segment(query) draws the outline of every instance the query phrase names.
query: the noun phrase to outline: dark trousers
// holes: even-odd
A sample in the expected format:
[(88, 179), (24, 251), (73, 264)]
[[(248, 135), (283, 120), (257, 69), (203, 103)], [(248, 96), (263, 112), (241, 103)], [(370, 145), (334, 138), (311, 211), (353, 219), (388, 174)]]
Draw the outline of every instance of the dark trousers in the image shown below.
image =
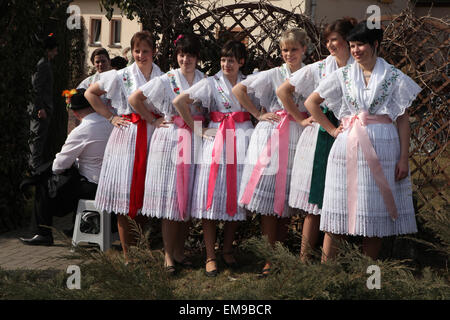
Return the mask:
[(30, 121), (30, 129), (31, 133), (29, 141), (29, 147), (31, 153), (29, 163), (31, 168), (34, 170), (43, 164), (43, 155), (45, 144), (47, 140), (48, 133), (50, 121), (50, 115), (49, 113), (46, 119), (40, 119), (36, 117), (38, 116), (33, 116)]
[(41, 183), (36, 185), (36, 189), (34, 209), (34, 217), (35, 222), (33, 226), (35, 233), (46, 236), (52, 234), (51, 229), (43, 226), (52, 226), (53, 220), (53, 216), (61, 217), (71, 212), (75, 212), (76, 211), (79, 199), (86, 199), (91, 200), (95, 199), (97, 184), (89, 182), (84, 177), (80, 176), (78, 178), (72, 179), (58, 190), (54, 198), (49, 197), (48, 186), (46, 183)]

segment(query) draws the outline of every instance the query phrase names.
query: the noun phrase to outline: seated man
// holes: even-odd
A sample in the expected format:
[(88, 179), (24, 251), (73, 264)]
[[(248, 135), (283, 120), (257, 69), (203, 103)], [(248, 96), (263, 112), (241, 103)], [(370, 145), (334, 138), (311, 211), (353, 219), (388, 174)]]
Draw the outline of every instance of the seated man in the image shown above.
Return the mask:
[[(52, 230), (47, 227), (52, 226), (53, 216), (63, 216), (76, 210), (79, 199), (94, 199), (96, 191), (106, 144), (113, 127), (106, 119), (95, 112), (84, 97), (85, 89), (77, 89), (77, 93), (72, 96), (69, 107), (81, 122), (77, 127), (70, 132), (61, 150), (54, 159), (52, 167), (53, 175), (48, 179), (36, 185), (35, 203), (33, 212), (35, 220), (34, 228), (35, 234), (32, 238), (19, 238), (24, 244), (33, 245), (53, 245)], [(69, 180), (62, 184), (63, 180)]]

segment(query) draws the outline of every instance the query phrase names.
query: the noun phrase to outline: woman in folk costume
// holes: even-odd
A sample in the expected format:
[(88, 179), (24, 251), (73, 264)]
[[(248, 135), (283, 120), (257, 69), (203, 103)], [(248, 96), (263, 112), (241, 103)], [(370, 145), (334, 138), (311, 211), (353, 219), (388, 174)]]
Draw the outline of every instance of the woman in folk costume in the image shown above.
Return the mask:
[[(190, 218), (190, 203), (195, 167), (194, 160), (194, 137), (190, 129), (179, 115), (172, 103), (173, 99), (179, 94), (204, 78), (204, 74), (195, 68), (200, 55), (200, 40), (194, 35), (180, 35), (175, 42), (175, 55), (179, 68), (168, 72), (162, 76), (154, 79), (138, 89), (130, 96), (129, 101), (134, 108), (146, 119), (152, 117), (151, 113), (144, 104), (146, 100), (163, 114), (166, 120), (155, 129), (150, 143), (142, 214), (162, 219), (162, 230), (165, 253), (165, 264), (167, 272), (174, 273), (176, 264), (187, 266), (191, 264), (184, 256), (184, 245), (188, 230), (186, 221)], [(190, 111), (195, 121), (204, 121), (203, 108), (190, 105)]]
[[(100, 74), (104, 72), (108, 71), (112, 69), (111, 65), (111, 61), (108, 52), (105, 48), (96, 48), (91, 55), (90, 60), (96, 70), (95, 74), (92, 75), (83, 80), (77, 87), (77, 89), (82, 88), (87, 90), (91, 84), (97, 82), (100, 78)], [(102, 102), (107, 106), (112, 113), (116, 113), (114, 109), (111, 105), (111, 101), (105, 96), (107, 95), (102, 95), (101, 98)]]
[[(297, 122), (289, 115), (276, 95), (277, 88), (290, 77), (292, 73), (304, 66), (302, 62), (309, 39), (305, 31), (296, 27), (283, 32), (280, 41), (281, 54), (285, 63), (280, 67), (261, 72), (248, 78), (234, 87), (233, 92), (245, 108), (256, 117), (259, 121), (251, 137), (241, 183), (239, 197), (239, 204), (247, 210), (261, 214), (261, 222), (262, 234), (268, 237), (269, 242), (273, 247), (276, 241), (284, 242), (286, 236), (288, 224), (293, 211), (288, 204), (288, 199), (292, 166), (296, 145), (304, 126), (309, 125), (311, 121), (303, 104), (305, 97), (295, 93), (293, 97), (302, 118)], [(253, 104), (246, 93), (253, 93), (267, 112), (262, 114)], [(270, 265), (268, 261), (263, 269), (262, 275), (267, 275), (270, 271)]]
[[(316, 246), (319, 235), (320, 213), (322, 206), (326, 167), (329, 152), (335, 139), (331, 136), (316, 122), (315, 122), (304, 130), (297, 144), (293, 165), (289, 198), (289, 206), (303, 210), (307, 214), (304, 220), (302, 231), (301, 260), (305, 261), (308, 256), (308, 252)], [(278, 89), (279, 98), (295, 119), (301, 117), (291, 96), (294, 92), (307, 98), (318, 85), (321, 80), (334, 71), (354, 61), (350, 54), (349, 46), (345, 38), (357, 23), (355, 18), (344, 18), (335, 21), (326, 27), (324, 31), (324, 36), (330, 55), (325, 59), (306, 66), (297, 72)], [(338, 121), (331, 111), (322, 103), (321, 109), (330, 121), (337, 126)]]
[(93, 51), (91, 55), (90, 60), (94, 67), (96, 72), (92, 75), (83, 80), (76, 88), (82, 88), (86, 89), (93, 83), (98, 81), (101, 73), (108, 71), (112, 69), (111, 65), (111, 61), (108, 53), (105, 48), (98, 48)]
[[(355, 62), (337, 70), (325, 78), (308, 98), (305, 104), (313, 116), (330, 135), (336, 137), (328, 158), (324, 196), (321, 215), (320, 230), (326, 231), (323, 247), (322, 261), (335, 257), (337, 249), (334, 240), (345, 235), (356, 235), (363, 236), (363, 252), (373, 259), (377, 258), (382, 242), (382, 237), (417, 232), (412, 197), (411, 183), (409, 177), (408, 156), (410, 133), (409, 121), (407, 109), (422, 89), (409, 77), (377, 55), (383, 35), (382, 29), (369, 29), (363, 20), (347, 36)], [(321, 111), (320, 106), (324, 101), (344, 126), (336, 128)]]
[[(100, 74), (100, 80), (89, 87), (85, 94), (87, 99), (97, 112), (109, 120), (114, 126), (106, 147), (95, 202), (97, 209), (117, 213), (118, 227), (119, 233), (125, 258), (128, 262), (127, 252), (132, 239), (130, 233), (129, 221), (127, 215), (134, 220), (142, 207), (147, 157), (147, 150), (154, 128), (160, 125), (164, 118), (157, 114), (155, 108), (151, 118), (143, 119), (132, 107), (128, 102), (128, 97), (138, 88), (154, 78), (162, 75), (161, 69), (153, 63), (154, 43), (152, 36), (148, 31), (142, 31), (134, 34), (131, 40), (132, 53), (135, 61), (132, 65), (119, 71), (113, 70)], [(104, 94), (110, 100), (118, 115), (114, 115), (99, 98)]]
[(238, 221), (246, 220), (246, 213), (243, 208), (239, 208), (237, 200), (245, 155), (248, 143), (247, 137), (251, 132), (253, 126), (250, 120), (250, 114), (243, 109), (231, 91), (233, 86), (245, 78), (239, 70), (244, 65), (246, 58), (246, 50), (244, 44), (237, 41), (228, 41), (221, 50), (221, 70), (216, 74), (201, 81), (182, 93), (173, 102), (182, 117), (188, 126), (194, 129), (194, 120), (189, 107), (192, 103), (201, 105), (209, 110), (210, 124), (200, 132), (199, 128), (194, 132), (204, 136), (202, 147), (202, 153), (199, 157), (200, 162), (197, 166), (195, 175), (194, 192), (192, 197), (191, 216), (202, 220), (206, 250), (206, 275), (215, 277), (218, 273), (215, 250), (216, 232), (216, 224), (218, 220), (225, 221), (223, 252), (223, 259), (226, 265), (235, 267), (237, 263), (232, 254), (232, 245)]

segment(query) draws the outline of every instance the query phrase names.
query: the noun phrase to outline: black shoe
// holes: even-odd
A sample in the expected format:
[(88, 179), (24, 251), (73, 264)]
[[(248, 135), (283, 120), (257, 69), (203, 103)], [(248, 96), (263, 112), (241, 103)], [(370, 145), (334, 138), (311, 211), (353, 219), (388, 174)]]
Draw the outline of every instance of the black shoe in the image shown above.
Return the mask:
[(53, 245), (53, 238), (51, 235), (47, 236), (37, 234), (30, 238), (19, 238), (20, 241), (27, 245), (40, 245), (49, 246)]
[(189, 261), (187, 257), (183, 257), (185, 258), (180, 261), (177, 261), (175, 258), (174, 261), (175, 265), (180, 267), (182, 268), (186, 268), (188, 269), (193, 267), (193, 263), (190, 261)]
[(227, 262), (224, 256), (227, 255), (231, 255), (232, 257), (232, 253), (226, 252), (225, 254), (225, 251), (222, 255), (222, 259), (224, 263), (226, 266), (227, 267), (233, 270), (235, 270), (239, 268), (239, 264), (235, 261), (231, 262), (232, 263)]
[[(206, 271), (205, 269), (205, 275), (209, 277), (216, 277), (218, 274), (218, 270), (217, 268), (215, 269), (210, 271)], [(207, 259), (206, 264), (210, 263), (208, 262), (216, 261), (216, 259)]]
[(165, 271), (167, 275), (171, 276), (175, 276), (177, 272), (177, 268), (176, 270), (175, 266), (165, 266)]

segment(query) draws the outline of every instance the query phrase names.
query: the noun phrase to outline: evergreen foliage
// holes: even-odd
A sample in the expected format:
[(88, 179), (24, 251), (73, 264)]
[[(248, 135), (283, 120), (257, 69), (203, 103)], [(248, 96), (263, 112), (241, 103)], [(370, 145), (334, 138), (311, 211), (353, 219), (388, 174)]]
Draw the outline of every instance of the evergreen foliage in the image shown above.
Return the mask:
[(52, 160), (63, 144), (67, 134), (67, 114), (64, 100), (61, 96), (62, 90), (74, 86), (74, 81), (80, 79), (83, 71), (84, 57), (84, 41), (82, 29), (69, 30), (66, 25), (68, 0), (54, 0), (50, 1), (35, 0), (31, 1), (1, 1), (0, 8), (2, 15), (0, 26), (2, 32), (0, 36), (0, 69), (3, 75), (0, 85), (0, 116), (1, 120), (0, 131), (0, 179), (2, 183), (0, 187), (0, 232), (16, 228), (22, 225), (24, 206), (23, 196), (19, 190), (19, 185), (27, 170), (29, 151), (28, 143), (29, 133), (29, 117), (26, 106), (33, 100), (31, 77), (35, 71), (37, 62), (44, 54), (41, 42), (44, 37), (52, 32), (57, 39), (59, 53), (53, 64), (54, 76), (54, 112), (49, 130), (50, 134), (44, 155), (46, 161)]

